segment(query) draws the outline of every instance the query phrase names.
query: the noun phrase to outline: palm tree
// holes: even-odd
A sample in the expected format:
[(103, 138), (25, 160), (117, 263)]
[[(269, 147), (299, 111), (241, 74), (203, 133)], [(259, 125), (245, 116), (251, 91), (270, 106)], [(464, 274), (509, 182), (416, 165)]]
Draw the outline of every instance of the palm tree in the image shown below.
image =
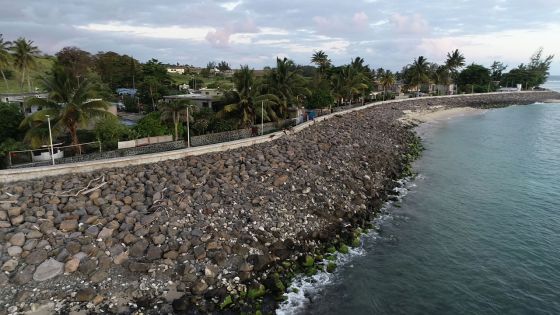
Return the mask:
[(312, 63), (316, 64), (319, 68), (319, 79), (320, 79), (324, 76), (326, 71), (331, 65), (331, 61), (328, 57), (328, 56), (324, 51), (320, 50), (313, 53), (311, 60), (311, 64)]
[(339, 105), (343, 99), (352, 100), (355, 94), (360, 94), (364, 90), (368, 88), (367, 82), (367, 78), (363, 73), (359, 72), (356, 68), (349, 65), (345, 65), (335, 69), (332, 82), (332, 91)]
[(29, 127), (26, 137), (28, 141), (33, 143), (34, 135), (38, 134), (38, 130), (44, 129), (47, 121), (47, 115), (50, 115), (53, 126), (52, 129), (55, 135), (66, 132), (70, 133), (72, 145), (78, 145), (79, 141), (77, 131), (79, 127), (85, 127), (91, 122), (99, 118), (107, 117), (111, 115), (107, 110), (109, 106), (104, 100), (90, 98), (92, 93), (88, 79), (82, 79), (79, 83), (61, 68), (54, 68), (51, 78), (44, 78), (44, 84), (49, 92), (49, 99), (37, 98), (32, 98), (26, 101), (25, 106), (38, 106), (42, 109), (25, 118), (20, 124), (20, 128)]
[(447, 54), (446, 66), (453, 72), (453, 71), (457, 71), (457, 70), (465, 65), (465, 59), (464, 55), (460, 53), (458, 49), (455, 50)]
[(420, 84), (430, 83), (429, 70), (430, 64), (428, 63), (426, 58), (420, 55), (413, 63), (410, 68), (411, 72), (411, 83), (417, 87), (417, 92), (419, 92)]
[(177, 141), (179, 137), (178, 132), (178, 127), (180, 122), (188, 119), (192, 119), (192, 116), (188, 118), (188, 110), (191, 104), (188, 100), (183, 100), (181, 101), (162, 102), (159, 104), (159, 108), (162, 113), (161, 118), (165, 120), (172, 120), (174, 125), (175, 135), (175, 141)]
[(280, 114), (286, 120), (288, 109), (292, 103), (293, 104), (298, 95), (309, 95), (310, 91), (305, 86), (305, 82), (302, 76), (295, 71), (291, 70), (295, 68), (293, 61), (286, 58), (281, 59), (277, 57), (277, 65), (267, 78), (267, 84), (266, 86), (276, 94), (281, 101), (280, 106)]
[(35, 57), (37, 57), (40, 52), (37, 46), (33, 46), (33, 41), (27, 40), (21, 36), (14, 42), (11, 48), (14, 59), (14, 64), (15, 68), (21, 72), (21, 88), (23, 91), (23, 86), (26, 78), (27, 79), (29, 92), (31, 92), (31, 87), (29, 70), (34, 68), (36, 66)]
[(274, 94), (259, 94), (259, 88), (254, 81), (254, 71), (246, 65), (240, 67), (242, 68), (233, 75), (235, 90), (227, 91), (224, 95), (224, 102), (229, 105), (225, 105), (223, 109), (217, 113), (218, 118), (230, 115), (234, 115), (240, 118), (239, 127), (249, 127), (255, 122), (256, 114), (256, 107), (265, 106), (268, 108), (272, 108), (281, 102)]
[(387, 88), (392, 87), (396, 82), (395, 76), (389, 70), (385, 72), (381, 75), (380, 82), (383, 87), (383, 99), (385, 99), (385, 96)]
[(3, 34), (0, 34), (0, 72), (2, 76), (6, 86), (6, 91), (9, 89), (8, 82), (5, 75), (3, 71), (3, 69), (9, 65), (9, 58), (10, 54), (9, 52), (11, 48), (11, 42), (7, 41), (6, 41), (2, 38)]

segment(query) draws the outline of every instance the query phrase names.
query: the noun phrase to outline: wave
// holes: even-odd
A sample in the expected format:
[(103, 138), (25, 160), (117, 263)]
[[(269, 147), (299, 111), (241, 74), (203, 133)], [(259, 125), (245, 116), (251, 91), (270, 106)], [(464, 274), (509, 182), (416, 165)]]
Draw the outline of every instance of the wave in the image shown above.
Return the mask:
[[(286, 292), (287, 299), (281, 303), (275, 313), (281, 315), (296, 314), (304, 312), (306, 305), (313, 301), (314, 297), (319, 296), (324, 289), (335, 282), (340, 275), (344, 266), (352, 262), (354, 258), (365, 255), (367, 252), (364, 248), (364, 243), (368, 243), (375, 242), (379, 237), (379, 231), (384, 222), (389, 221), (393, 219), (390, 209), (396, 203), (398, 204), (408, 193), (416, 185), (410, 176), (396, 181), (397, 185), (393, 190), (396, 194), (396, 200), (385, 202), (381, 209), (381, 214), (372, 221), (374, 228), (367, 233), (360, 236), (360, 246), (355, 248), (349, 248), (348, 254), (337, 253), (337, 257), (335, 261), (337, 268), (332, 274), (325, 271), (319, 271), (316, 275), (310, 276), (301, 275), (296, 277), (292, 282)], [(324, 258), (323, 263), (325, 267), (330, 261)]]

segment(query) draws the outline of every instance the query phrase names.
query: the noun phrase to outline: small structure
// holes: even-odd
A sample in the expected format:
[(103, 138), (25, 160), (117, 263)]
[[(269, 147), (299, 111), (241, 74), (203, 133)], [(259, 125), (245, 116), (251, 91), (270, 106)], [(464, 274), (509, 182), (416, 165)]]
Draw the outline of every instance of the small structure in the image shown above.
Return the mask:
[(186, 70), (185, 71), (185, 67), (181, 67), (176, 66), (172, 67), (168, 67), (167, 70), (168, 73), (179, 74), (184, 74)]
[[(41, 152), (38, 154), (35, 153), (37, 152), (33, 152), (32, 158), (32, 162), (36, 162), (51, 161), (51, 155), (50, 150), (45, 151), (47, 152)], [(53, 153), (54, 160), (55, 159), (59, 159), (64, 157), (64, 152), (58, 148), (53, 148), (54, 155)]]
[(223, 93), (221, 90), (217, 89), (202, 88), (199, 90), (201, 95), (213, 97), (219, 97), (223, 95)]
[(0, 100), (1, 102), (18, 104), (20, 107), (22, 112), (26, 117), (42, 109), (37, 106), (25, 107), (24, 104), (27, 99), (32, 98), (41, 98), (45, 99), (48, 98), (48, 93), (38, 92), (33, 92), (29, 93), (8, 93), (0, 94)]
[(117, 87), (116, 92), (119, 96), (135, 96), (137, 92), (137, 89), (131, 88), (118, 88)]
[(204, 108), (208, 108), (212, 109), (212, 107), (213, 97), (208, 95), (196, 94), (178, 94), (180, 95), (176, 95), (164, 96), (164, 101), (168, 102), (174, 100), (188, 100), (193, 104), (199, 107)]

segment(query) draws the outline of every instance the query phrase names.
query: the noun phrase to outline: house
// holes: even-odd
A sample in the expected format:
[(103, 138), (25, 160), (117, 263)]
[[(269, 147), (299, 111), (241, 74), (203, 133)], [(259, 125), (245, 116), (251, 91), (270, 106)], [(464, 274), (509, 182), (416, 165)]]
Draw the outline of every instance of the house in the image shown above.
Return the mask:
[(35, 97), (36, 98), (48, 98), (48, 93), (30, 92), (32, 93), (10, 93), (0, 94), (0, 100), (1, 102), (18, 104), (20, 107), (22, 112), (26, 117), (36, 112), (42, 109), (37, 106), (33, 106), (26, 108), (24, 106), (25, 101), (29, 98)]
[(168, 73), (179, 74), (184, 74), (186, 70), (185, 69), (184, 67), (168, 67), (167, 70)]
[(218, 89), (202, 88), (198, 91), (200, 91), (200, 94), (207, 96), (213, 97), (220, 97), (224, 94), (223, 93), (222, 91)]
[(208, 108), (212, 109), (212, 107), (213, 97), (208, 95), (198, 94), (180, 94), (178, 95), (174, 95), (164, 96), (164, 101), (168, 102), (174, 100), (187, 100), (198, 107), (203, 108)]

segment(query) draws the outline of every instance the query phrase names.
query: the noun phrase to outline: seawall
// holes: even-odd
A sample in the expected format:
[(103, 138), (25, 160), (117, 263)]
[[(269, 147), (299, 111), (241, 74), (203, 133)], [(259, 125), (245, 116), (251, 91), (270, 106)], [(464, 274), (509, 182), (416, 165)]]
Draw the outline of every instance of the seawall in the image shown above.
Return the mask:
[(136, 165), (120, 166), (116, 160), (72, 173), (68, 168), (50, 177), (2, 184), (0, 188), (0, 266), (0, 308), (10, 312), (31, 310), (33, 302), (59, 312), (84, 309), (114, 313), (141, 310), (146, 313), (180, 312), (195, 308), (211, 311), (233, 308), (237, 310), (254, 311), (266, 301), (265, 295), (279, 296), (285, 276), (298, 272), (311, 272), (323, 266), (314, 260), (322, 250), (331, 246), (341, 250), (354, 236), (355, 229), (368, 223), (405, 170), (417, 139), (411, 129), (398, 121), (404, 110), (420, 110), (436, 106), (451, 107), (477, 106), (484, 107), (526, 104), (558, 97), (556, 93), (534, 92), (416, 99), (375, 104), (319, 118), (316, 122), (298, 126), (289, 132), (251, 139), (247, 141), (180, 152), (173, 151), (171, 156), (151, 155)]

